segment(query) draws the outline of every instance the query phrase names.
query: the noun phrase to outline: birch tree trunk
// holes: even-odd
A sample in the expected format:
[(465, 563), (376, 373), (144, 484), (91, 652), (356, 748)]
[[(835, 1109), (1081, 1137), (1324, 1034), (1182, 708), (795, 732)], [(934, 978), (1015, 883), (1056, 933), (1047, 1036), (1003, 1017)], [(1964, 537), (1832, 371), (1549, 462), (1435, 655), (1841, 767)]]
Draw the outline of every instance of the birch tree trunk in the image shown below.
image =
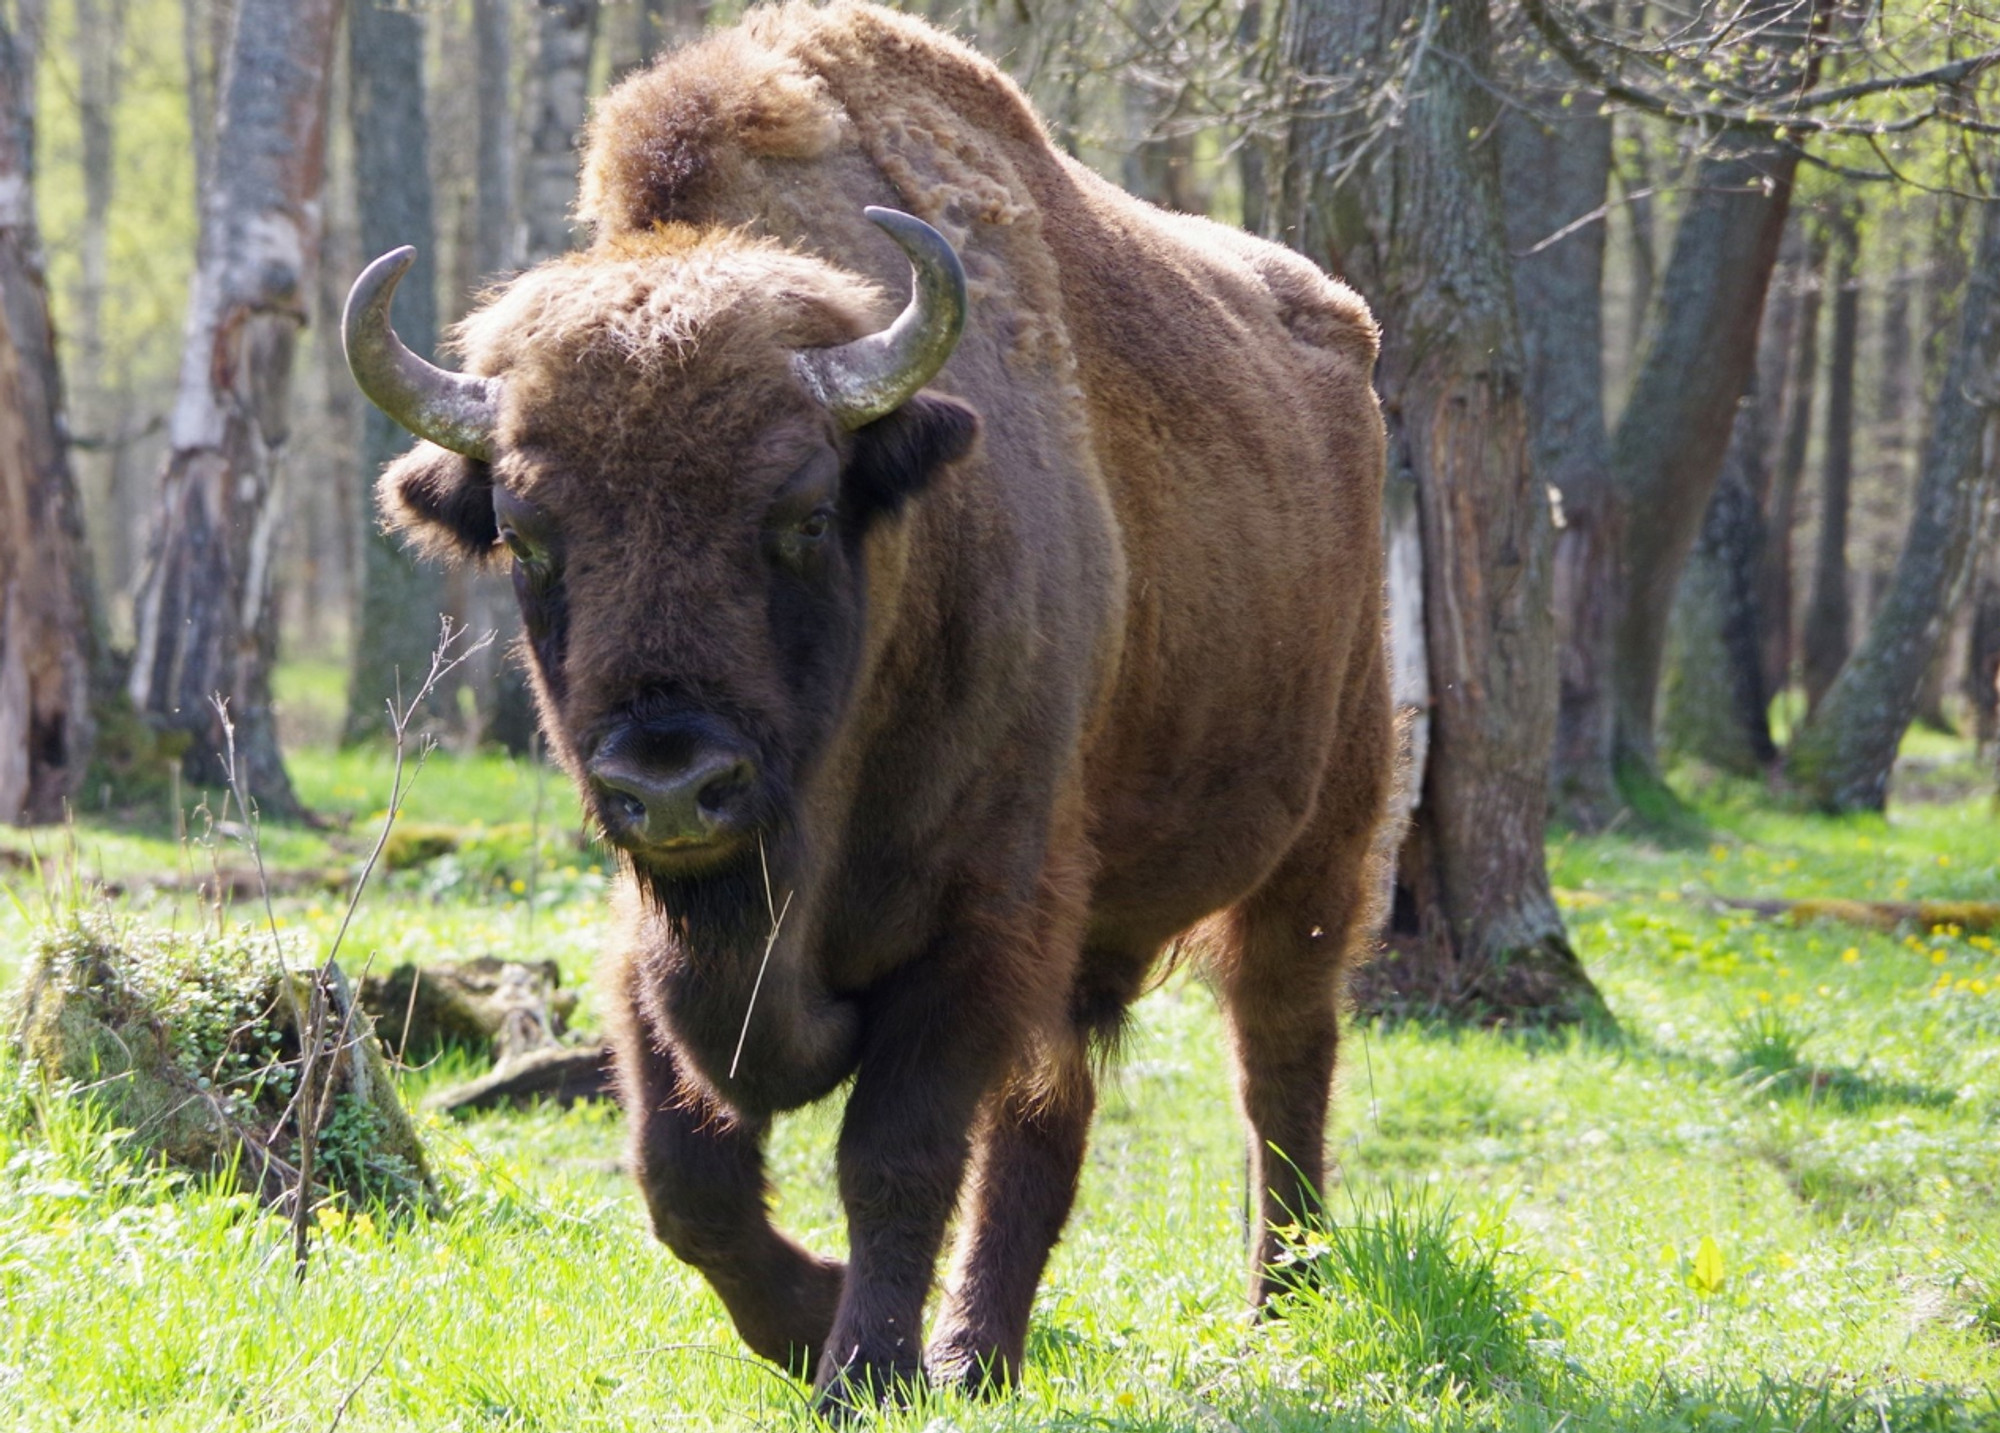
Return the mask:
[[(417, 247), (416, 263), (395, 296), (395, 330), (416, 353), (430, 357), (437, 335), (436, 225), (427, 156), (429, 143), (424, 84), (425, 21), (421, 12), (383, 8), (383, 0), (352, 0), (348, 8), (349, 104), (361, 249), (367, 261), (405, 243)], [(444, 578), (436, 565), (421, 563), (373, 519), (373, 480), (383, 467), (411, 445), (408, 433), (371, 403), (362, 407), (361, 482), (358, 486), (361, 559), (343, 740), (350, 743), (385, 732), (388, 700), (420, 686), (438, 637), (446, 599)]]
[(48, 308), (34, 200), (34, 33), (40, 16), (0, 5), (0, 822), (33, 823), (59, 820), (86, 773), (93, 746), (92, 669), (99, 650), (79, 505), (69, 462), (59, 372)]
[(1881, 810), (1886, 798), (1897, 747), (1914, 714), (1922, 681), (1944, 637), (1950, 613), (1969, 574), (1976, 535), (1984, 525), (1986, 497), (2000, 476), (2000, 428), (1994, 414), (2000, 403), (2000, 211), (2000, 205), (1981, 204), (1979, 244), (1962, 302), (1959, 336), (1933, 412), (1911, 522), (1886, 596), (1862, 640), (1792, 742), (1787, 761), (1788, 774), (1811, 804), (1828, 811)]
[(1553, 527), (1545, 487), (1534, 469), (1523, 390), (1525, 377), (1503, 226), (1490, 80), (1491, 32), (1484, 2), (1433, 8), (1417, 0), (1303, 0), (1293, 45), (1300, 70), (1318, 78), (1404, 74), (1396, 140), (1345, 168), (1359, 147), (1338, 116), (1301, 123), (1298, 139), (1309, 236), (1317, 234), (1373, 305), (1385, 337), (1377, 381), (1390, 431), (1390, 464), (1415, 480), (1424, 563), (1424, 605), (1433, 719), (1421, 797), (1398, 872), (1401, 940), (1397, 958), (1378, 964), (1371, 980), (1395, 999), (1483, 1017), (1546, 1022), (1602, 1014), (1602, 1002), (1570, 949), (1547, 880), (1544, 851), (1548, 753), (1556, 713), (1551, 597)]
[(267, 815), (283, 819), (300, 811), (279, 751), (269, 690), (277, 637), (271, 566), (280, 515), (293, 355), (317, 265), (327, 87), (340, 0), (241, 0), (224, 67), (210, 182), (203, 194), (200, 255), (190, 297), (180, 376), (151, 554), (136, 606), (136, 641), (130, 689), (134, 704), (157, 724), (189, 734), (184, 770), (195, 783), (215, 788), (227, 780), (223, 730), (211, 698), (228, 703), (243, 782)]

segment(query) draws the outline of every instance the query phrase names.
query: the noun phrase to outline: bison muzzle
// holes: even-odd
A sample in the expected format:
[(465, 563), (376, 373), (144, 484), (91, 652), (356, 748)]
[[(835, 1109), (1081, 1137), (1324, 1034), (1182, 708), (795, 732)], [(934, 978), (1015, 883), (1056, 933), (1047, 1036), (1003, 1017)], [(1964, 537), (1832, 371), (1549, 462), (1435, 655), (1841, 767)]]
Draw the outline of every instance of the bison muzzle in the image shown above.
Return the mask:
[[(386, 520), (427, 552), (510, 566), (544, 733), (624, 864), (617, 949), (603, 971), (638, 1177), (661, 1239), (708, 1278), (754, 1350), (814, 1378), (829, 1409), (856, 1407), (921, 1377), (998, 1386), (1018, 1371), (1037, 1280), (1070, 1211), (1094, 1105), (1094, 1064), (1171, 945), (1200, 953), (1229, 1022), (1260, 1204), (1251, 1250), (1253, 1296), (1274, 1292), (1280, 1227), (1310, 1211), (1321, 1178), (1343, 977), (1366, 940), (1391, 741), (1381, 630), (1381, 418), (1369, 384), (1377, 337), (1362, 301), (1289, 250), (1130, 199), (1055, 150), (1018, 90), (985, 60), (917, 20), (848, 0), (761, 10), (622, 83), (595, 111), (581, 199), (594, 246), (516, 276), (460, 326), (463, 373), (435, 369), (396, 341), (386, 314), (407, 254), (385, 256), (356, 283), (346, 323), (351, 367), (367, 395), (423, 440), (380, 479)], [(845, 1264), (803, 1250), (770, 1223), (761, 1149), (772, 1118), (851, 1082), (837, 1152), (850, 1243)], [(927, 1351), (920, 1323), (954, 1209), (957, 1245)]]

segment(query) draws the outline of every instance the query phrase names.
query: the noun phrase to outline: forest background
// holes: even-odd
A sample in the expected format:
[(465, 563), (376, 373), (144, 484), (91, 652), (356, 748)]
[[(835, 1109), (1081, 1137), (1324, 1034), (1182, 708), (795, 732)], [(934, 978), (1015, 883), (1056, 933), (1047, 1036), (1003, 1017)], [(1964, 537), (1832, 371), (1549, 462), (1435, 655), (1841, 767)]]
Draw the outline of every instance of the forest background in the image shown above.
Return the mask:
[[(1876, 1267), (1851, 1321), (1898, 1317), (1904, 1280), (1949, 1290), (1923, 1358), (1827, 1375), (1842, 1328), (1756, 1322), (1748, 1273), (1734, 1330), (1806, 1353), (1734, 1364), (1715, 1317), (1726, 1276), (1669, 1207), (1685, 1176), (1685, 1128), (1642, 1136), (1652, 1094), (1624, 1090), (1633, 1159), (1659, 1155), (1659, 1205), (1633, 1227), (1666, 1236), (1704, 1394), (1666, 1354), (1559, 1387), (1543, 1323), (1561, 1300), (1494, 1286), (1495, 1338), (1524, 1340), (1519, 1367), (1481, 1382), (1482, 1352), (1418, 1342), (1387, 1403), (1409, 1416), (1446, 1383), (1559, 1422), (1716, 1409), (1786, 1427), (1816, 1386), (1824, 1418), (1975, 1415), (1931, 1386), (1972, 1387), (1993, 1356), (2000, 1221), (1992, 1145), (1990, 909), (2000, 887), (1988, 803), (2000, 761), (2000, 203), (2000, 16), (1959, 0), (1521, 0), (1005, 0), (918, 7), (998, 60), (1031, 94), (1059, 145), (1140, 196), (1283, 240), (1357, 285), (1385, 330), (1378, 384), (1391, 427), (1389, 620), (1408, 761), (1388, 951), (1356, 989), (1362, 1009), (1396, 1018), (1369, 1074), (1431, 1106), (1356, 1168), (1478, 1170), (1471, 1222), (1384, 1189), (1443, 1264), (1464, 1273), (1508, 1220), (1493, 1178), (1552, 1116), (1515, 1089), (1552, 1070), (1618, 1085), (1594, 1039), (1639, 1038), (1687, 1102), (1749, 1100), (1760, 1112), (1715, 1178), (1739, 1186), (1714, 1228), (1730, 1258), (1768, 1222), (1763, 1270)], [(505, 581), (420, 567), (377, 531), (372, 476), (406, 440), (353, 389), (338, 344), (345, 286), (372, 256), (406, 242), (421, 252), (395, 317), (410, 345), (429, 352), (486, 285), (589, 239), (570, 225), (578, 139), (592, 98), (634, 68), (740, 12), (665, 0), (6, 0), (0, 22), (0, 817), (31, 830), (4, 846), (24, 872), (49, 848), (31, 828), (57, 821), (116, 904), (185, 899), (189, 833), (248, 795), (283, 883), (360, 855), (387, 783), (390, 702), (422, 680), (444, 617), (500, 639), (453, 670), (412, 716), (410, 739), (441, 741), (431, 863), (399, 873), (373, 916), (383, 949), (551, 948), (575, 982), (607, 861), (559, 832), (578, 815), (544, 788)], [(1566, 1266), (1616, 1283), (1631, 1262), (1606, 1220), (1600, 1247), (1564, 1246)], [(1151, 1038), (1169, 1065), (1201, 1021), (1175, 998)], [(1253, 1360), (1236, 1395), (1267, 1411), (1283, 1370)], [(1314, 1358), (1329, 1378), (1396, 1361), (1375, 1351)], [(275, 925), (320, 930), (311, 896), (281, 897)], [(1162, 1427), (1210, 1384), (1165, 1376)], [(1504, 1031), (1568, 1026), (1597, 1034), (1527, 1049)], [(1100, 1369), (1091, 1417), (1136, 1418)], [(526, 927), (495, 935), (474, 908), (513, 900)], [(48, 1113), (19, 1149), (70, 1158)], [(514, 1150), (532, 1126), (493, 1125), (471, 1147)], [(113, 1211), (181, 1196), (139, 1183), (112, 1198)], [(597, 1137), (584, 1116), (550, 1137), (582, 1147)], [(1408, 1290), (1347, 1291), (1376, 1314)], [(1925, 1243), (1943, 1217), (1966, 1221), (1955, 1245)], [(533, 831), (498, 837), (533, 791)], [(1865, 1150), (1851, 1131), (1902, 1121)]]

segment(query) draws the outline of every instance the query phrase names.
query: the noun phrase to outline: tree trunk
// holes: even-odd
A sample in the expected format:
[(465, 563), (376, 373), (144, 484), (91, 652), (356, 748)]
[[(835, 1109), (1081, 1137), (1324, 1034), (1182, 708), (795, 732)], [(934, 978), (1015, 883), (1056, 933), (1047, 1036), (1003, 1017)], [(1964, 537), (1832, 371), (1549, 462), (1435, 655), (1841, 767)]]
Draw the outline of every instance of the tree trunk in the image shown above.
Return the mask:
[(1961, 307), (1960, 335), (1933, 412), (1911, 522), (1886, 596), (1861, 643), (1791, 744), (1787, 772), (1812, 805), (1831, 811), (1882, 810), (1898, 745), (1914, 713), (1920, 684), (1944, 636), (1946, 620), (1967, 577), (1975, 536), (1984, 523), (1986, 499), (2000, 461), (1993, 409), (2000, 404), (2000, 211), (2000, 205), (1980, 205), (1980, 239)]
[(1661, 728), (1670, 749), (1740, 776), (1761, 775), (1778, 759), (1767, 718), (1771, 693), (1764, 667), (1765, 612), (1760, 584), (1770, 537), (1764, 514), (1774, 492), (1770, 436), (1778, 427), (1801, 304), (1796, 275), (1804, 250), (1802, 230), (1792, 225), (1781, 248), (1779, 275), (1768, 292), (1749, 389), (1738, 407), (1716, 487), (1678, 587), (1670, 627)]
[[(1610, 781), (1610, 641), (1617, 594), (1617, 514), (1609, 483), (1609, 448), (1604, 416), (1601, 303), (1606, 226), (1587, 217), (1604, 205), (1611, 166), (1611, 121), (1588, 103), (1561, 111), (1554, 95), (1538, 94), (1549, 108), (1508, 112), (1500, 122), (1503, 199), (1525, 363), (1526, 395), (1536, 470), (1559, 494), (1563, 521), (1554, 541), (1554, 604), (1560, 699), (1551, 760), (1552, 810), (1559, 820), (1580, 830), (1599, 830), (1614, 817), (1620, 803)], [(1580, 226), (1553, 242), (1547, 241), (1573, 223)]]
[(1774, 763), (1778, 755), (1769, 730), (1760, 645), (1761, 624), (1756, 579), (1766, 538), (1757, 492), (1764, 484), (1762, 403), (1754, 390), (1741, 402), (1717, 483), (1677, 593), (1670, 634), (1662, 730), (1669, 748), (1740, 776), (1758, 776)]
[(198, 784), (216, 787), (228, 780), (224, 731), (210, 700), (218, 695), (228, 704), (243, 783), (268, 816), (283, 818), (300, 812), (279, 752), (269, 690), (277, 634), (271, 568), (279, 521), (293, 354), (318, 259), (318, 199), (323, 175), (326, 96), (340, 0), (243, 0), (230, 41), (209, 186), (203, 194), (200, 254), (190, 296), (179, 386), (148, 569), (137, 602), (131, 698), (156, 724), (189, 734), (185, 773)]
[(1711, 154), (1699, 161), (1659, 292), (1647, 350), (1612, 443), (1612, 477), (1623, 514), (1622, 600), (1614, 627), (1612, 771), (1625, 795), (1646, 809), (1663, 796), (1654, 744), (1656, 699), (1674, 595), (1720, 471), (1737, 408), (1754, 367), (1760, 319), (1789, 204), (1796, 150), (1747, 139), (1736, 152)]
[(512, 106), (513, 42), (511, 5), (505, 0), (473, 0), (475, 71), (481, 75), (507, 77), (508, 82), (482, 84), (477, 87), (476, 206), (477, 211), (475, 267), (482, 282), (491, 282), (519, 268), (522, 242), (515, 166), (515, 118)]
[(1976, 549), (1971, 621), (1963, 688), (1971, 711), (1973, 733), (1980, 756), (1990, 762), (2000, 757), (2000, 549), (2000, 500), (1989, 490), (1981, 540)]
[(1621, 199), (1628, 284), (1620, 317), (1623, 343), (1614, 351), (1612, 369), (1617, 386), (1611, 390), (1621, 400), (1628, 398), (1646, 337), (1646, 326), (1659, 280), (1659, 215), (1661, 207), (1655, 196), (1659, 182), (1653, 171), (1658, 160), (1650, 152), (1649, 118), (1629, 113), (1618, 126), (1617, 160), (1614, 171)]
[(212, 183), (217, 122), (217, 98), (223, 62), (233, 24), (237, 0), (181, 0), (183, 58), (197, 197), (208, 193)]
[[(87, 517), (96, 529), (96, 551), (103, 557), (119, 524), (114, 519), (115, 475), (124, 438), (122, 416), (110, 399), (102, 319), (108, 280), (109, 229), (114, 185), (114, 144), (125, 8), (124, 0), (75, 0), (74, 56), (77, 73), (77, 114), (82, 145), (83, 211), (66, 367), (75, 431), (94, 441), (95, 451), (71, 454)], [(112, 556), (113, 571), (124, 566)]]
[(578, 186), (577, 146), (586, 116), (590, 61), (599, 19), (598, 0), (543, 0), (538, 7), (535, 106), (523, 179), (523, 198), (528, 262), (537, 262), (570, 249), (575, 235), (569, 221)]
[[(368, 260), (406, 243), (417, 247), (417, 262), (395, 296), (395, 329), (414, 352), (429, 357), (437, 336), (436, 233), (429, 168), (416, 160), (429, 152), (424, 86), (425, 23), (421, 12), (383, 9), (379, 0), (352, 0), (348, 7), (350, 121), (361, 248)], [(445, 581), (436, 565), (419, 562), (373, 518), (373, 477), (411, 444), (407, 432), (369, 403), (363, 408), (360, 483), (361, 565), (344, 736), (349, 743), (386, 732), (386, 702), (420, 686), (437, 642), (445, 598)]]
[(66, 444), (61, 382), (48, 307), (35, 213), (34, 46), (38, 15), (17, 29), (0, 10), (0, 822), (35, 823), (59, 820), (86, 773), (93, 747), (93, 664), (100, 652), (78, 501)]
[(1847, 657), (1850, 648), (1851, 598), (1846, 550), (1852, 479), (1856, 366), (1859, 324), (1858, 235), (1851, 218), (1843, 220), (1836, 234), (1833, 278), (1834, 294), (1818, 541), (1811, 591), (1802, 632), (1802, 672), (1809, 712), (1817, 707)]
[[(1397, 142), (1370, 152), (1337, 194), (1329, 180), (1356, 139), (1337, 116), (1299, 125), (1310, 234), (1324, 235), (1375, 309), (1386, 336), (1378, 376), (1390, 432), (1390, 465), (1415, 479), (1424, 558), (1424, 604), (1433, 711), (1430, 755), (1399, 878), (1404, 929), (1414, 936), (1379, 972), (1399, 998), (1482, 1017), (1548, 1021), (1602, 1015), (1603, 1004), (1568, 944), (1548, 883), (1544, 849), (1548, 754), (1556, 712), (1551, 600), (1553, 530), (1546, 490), (1533, 465), (1492, 130), (1497, 117), (1487, 77), (1492, 39), (1483, 2), (1430, 10), (1415, 0), (1305, 0), (1294, 36), (1300, 68), (1317, 77), (1388, 74), (1411, 65)], [(1434, 48), (1412, 50), (1420, 21), (1434, 28)]]
[[(504, 270), (550, 258), (570, 248), (574, 237), (568, 218), (576, 196), (578, 168), (577, 146), (585, 118), (590, 59), (600, 18), (598, 0), (543, 0), (538, 10), (535, 98), (522, 186), (524, 252), (496, 253)], [(483, 735), (518, 755), (531, 749), (536, 731), (532, 697), (520, 659), (511, 655), (512, 637), (520, 628), (512, 591), (503, 580), (475, 579), (473, 622), (482, 630), (490, 627), (502, 638), (489, 649), (474, 677)], [(496, 156), (482, 164), (482, 215), (489, 203), (499, 208), (498, 190), (507, 182)], [(497, 27), (481, 31), (481, 45), (502, 43)]]
[[(1254, 104), (1237, 135), (1237, 172), (1242, 195), (1242, 227), (1248, 232), (1265, 237), (1272, 237), (1270, 183), (1274, 172), (1282, 168), (1281, 154), (1274, 164), (1270, 142), (1262, 132), (1261, 116)], [(1238, 18), (1236, 37), (1242, 75), (1248, 85), (1258, 89), (1265, 52), (1263, 48), (1264, 10), (1262, 0), (1245, 0)]]
[(1823, 277), (1827, 248), (1823, 229), (1815, 223), (1804, 226), (1804, 254), (1793, 278), (1799, 289), (1795, 335), (1784, 387), (1782, 431), (1769, 494), (1765, 502), (1767, 539), (1758, 578), (1759, 605), (1764, 617), (1763, 674), (1765, 691), (1776, 695), (1790, 685), (1793, 654), (1793, 583), (1792, 540), (1818, 382), (1819, 323)]

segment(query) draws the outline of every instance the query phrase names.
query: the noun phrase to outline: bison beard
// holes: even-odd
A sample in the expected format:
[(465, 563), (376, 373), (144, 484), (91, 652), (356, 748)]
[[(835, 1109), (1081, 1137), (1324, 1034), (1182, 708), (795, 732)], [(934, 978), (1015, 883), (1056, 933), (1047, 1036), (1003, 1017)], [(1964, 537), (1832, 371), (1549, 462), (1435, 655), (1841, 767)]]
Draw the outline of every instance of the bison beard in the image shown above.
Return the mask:
[[(710, 1279), (751, 1348), (814, 1380), (829, 1412), (861, 1406), (926, 1377), (994, 1388), (1018, 1372), (1038, 1278), (1070, 1212), (1094, 1104), (1092, 1061), (1176, 941), (1200, 951), (1229, 1022), (1259, 1199), (1251, 1246), (1253, 1298), (1274, 1293), (1280, 1228), (1315, 1208), (1344, 977), (1367, 942), (1391, 736), (1380, 629), (1382, 422), (1369, 384), (1376, 334), (1361, 300), (1285, 249), (1133, 201), (1054, 150), (1020, 93), (987, 62), (916, 19), (841, 0), (762, 10), (624, 82), (597, 107), (583, 182), (594, 247), (519, 275), (461, 326), (464, 375), (429, 368), (392, 339), (386, 309), (401, 258), (378, 260), (349, 301), (350, 360), (365, 391), (430, 442), (390, 467), (378, 489), (387, 520), (434, 555), (516, 563), (541, 718), (551, 746), (628, 860), (616, 947), (601, 975), (631, 1125), (631, 1159), (661, 1240)], [(772, 1117), (850, 1081), (837, 1157), (851, 1253), (845, 1266), (800, 1249), (769, 1221), (761, 1147)], [(953, 1209), (960, 1228), (927, 1352), (921, 1318)], [(892, 327), (887, 293), (916, 294)]]

